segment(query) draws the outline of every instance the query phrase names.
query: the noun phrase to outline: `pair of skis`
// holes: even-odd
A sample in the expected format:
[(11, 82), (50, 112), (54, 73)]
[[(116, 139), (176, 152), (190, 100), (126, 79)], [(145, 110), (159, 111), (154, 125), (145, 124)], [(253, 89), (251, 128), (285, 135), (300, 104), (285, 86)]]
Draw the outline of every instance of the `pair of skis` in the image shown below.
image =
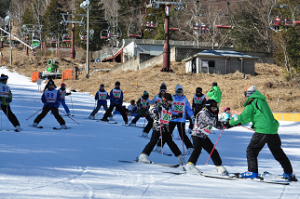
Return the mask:
[[(273, 175), (267, 172), (265, 172), (262, 174), (257, 178), (252, 179), (246, 178), (242, 178), (240, 174), (241, 173), (228, 173), (227, 175), (215, 174), (210, 174), (202, 172), (198, 174), (200, 175), (199, 176), (210, 178), (220, 179), (229, 180), (237, 180), (252, 181), (266, 183), (284, 185), (290, 185), (290, 182), (285, 179), (282, 178), (282, 176), (275, 176), (275, 178), (273, 181), (272, 179), (270, 180), (265, 179), (266, 176), (269, 175), (269, 177), (274, 177)], [(173, 164), (175, 165), (167, 164), (160, 164), (152, 162), (148, 163), (142, 163), (141, 161), (141, 164), (147, 164), (160, 166), (172, 168), (177, 168), (181, 165), (179, 164)], [(187, 174), (185, 171), (181, 172), (170, 172), (164, 171), (161, 173), (166, 173), (176, 175), (180, 175)], [(126, 163), (139, 163), (137, 157), (137, 159), (133, 161), (119, 160), (119, 162)]]
[[(28, 125), (31, 127), (36, 128), (43, 129), (43, 126), (38, 126)], [(61, 130), (66, 128), (57, 127), (53, 127), (53, 130)], [(67, 129), (70, 129), (72, 127), (67, 127)]]

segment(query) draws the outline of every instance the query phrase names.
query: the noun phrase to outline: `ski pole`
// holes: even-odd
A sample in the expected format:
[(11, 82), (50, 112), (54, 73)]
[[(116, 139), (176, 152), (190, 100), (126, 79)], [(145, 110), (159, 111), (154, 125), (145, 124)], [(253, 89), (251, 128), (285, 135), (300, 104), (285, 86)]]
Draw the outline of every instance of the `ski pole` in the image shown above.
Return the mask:
[(159, 118), (160, 129), (161, 143), (161, 152), (163, 156), (163, 150), (162, 139), (163, 141), (162, 133), (161, 122), (160, 118), (160, 114), (158, 114)]
[(64, 111), (58, 110), (61, 112), (66, 116), (70, 118), (72, 120), (79, 125), (81, 125), (77, 122), (72, 118), (63, 112)]
[(183, 154), (185, 154), (184, 140), (183, 130), (182, 123), (182, 117), (180, 120), (181, 128), (181, 132), (182, 144), (183, 150)]
[(72, 99), (71, 95), (70, 94), (71, 101), (73, 113), (74, 116), (74, 111)]
[(223, 132), (226, 127), (224, 125), (223, 129), (220, 134), (211, 152), (206, 162), (204, 163), (207, 165), (210, 158), (219, 140)]
[(256, 130), (252, 130), (254, 129), (241, 125), (237, 125), (240, 126), (249, 130), (254, 131)]
[(1, 110), (1, 132), (2, 130), (2, 108)]
[[(31, 117), (34, 116), (35, 114), (38, 113), (39, 111), (42, 110), (43, 108), (39, 109), (37, 112), (34, 113), (33, 115), (31, 115), (30, 117), (25, 120), (27, 120), (30, 119)], [(2, 115), (1, 115), (1, 122), (2, 122)], [(2, 125), (1, 125), (1, 128), (2, 128)], [(2, 123), (1, 123), (2, 124)]]

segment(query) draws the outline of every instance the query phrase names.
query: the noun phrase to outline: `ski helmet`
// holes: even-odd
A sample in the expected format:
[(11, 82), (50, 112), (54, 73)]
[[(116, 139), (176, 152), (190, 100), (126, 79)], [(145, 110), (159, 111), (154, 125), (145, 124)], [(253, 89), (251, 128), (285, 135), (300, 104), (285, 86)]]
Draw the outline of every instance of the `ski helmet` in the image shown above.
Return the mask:
[(65, 83), (61, 83), (61, 87), (65, 87), (66, 86)]
[(120, 82), (118, 80), (115, 84), (115, 85), (119, 85), (120, 87)]
[(165, 83), (162, 83), (160, 87), (160, 91), (163, 90), (165, 90), (166, 93), (167, 89), (167, 88)]
[[(214, 100), (212, 99), (208, 99), (210, 100), (206, 101), (205, 108), (208, 110), (211, 115), (212, 115), (216, 112), (218, 111), (218, 103)], [(216, 107), (217, 109), (214, 111), (213, 112), (211, 108), (213, 107)]]
[(101, 84), (100, 87), (104, 87), (104, 84)]
[(131, 100), (130, 103), (132, 105), (134, 105), (135, 104), (135, 100)]
[(149, 95), (147, 91), (144, 91), (143, 95), (143, 99), (148, 99), (149, 97)]
[(173, 101), (173, 99), (171, 95), (172, 94), (166, 93), (163, 95), (163, 100), (168, 101)]
[(2, 74), (1, 75), (1, 80), (7, 80), (8, 79), (8, 75)]
[(230, 110), (230, 108), (229, 107), (225, 107), (224, 110), (224, 112), (228, 110)]
[(249, 97), (251, 95), (256, 91), (256, 87), (255, 86), (251, 86), (248, 90), (244, 92), (245, 96), (245, 97)]
[(50, 79), (47, 84), (50, 85), (55, 85), (53, 80), (51, 79)]
[(175, 93), (178, 94), (183, 94), (184, 92), (183, 87), (179, 84), (177, 84), (175, 88)]
[(202, 88), (201, 87), (197, 87), (196, 90), (196, 94), (199, 90), (200, 93), (202, 93)]

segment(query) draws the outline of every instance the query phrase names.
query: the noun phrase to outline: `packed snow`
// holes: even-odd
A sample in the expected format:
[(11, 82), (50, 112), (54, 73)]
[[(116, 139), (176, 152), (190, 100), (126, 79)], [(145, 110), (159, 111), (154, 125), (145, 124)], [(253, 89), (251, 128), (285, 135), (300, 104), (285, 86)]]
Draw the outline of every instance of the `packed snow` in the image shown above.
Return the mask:
[[(86, 93), (73, 92), (71, 96), (66, 97), (66, 102), (79, 125), (64, 115), (66, 125), (72, 128), (67, 130), (53, 130), (52, 127), (60, 127), (53, 115), (49, 113), (39, 124), (45, 128), (39, 129), (28, 127), (32, 123), (37, 114), (30, 118), (29, 117), (42, 108), (43, 104), (40, 99), (42, 94), (38, 92), (38, 86), (25, 76), (10, 72), (2, 67), (0, 72), (9, 75), (8, 84), (13, 94), (12, 110), (21, 123), (22, 131), (14, 132), (14, 127), (8, 122), (6, 117), (1, 110), (0, 117), (1, 121), (0, 142), (0, 198), (11, 199), (21, 199), (86, 198), (149, 198), (153, 199), (174, 198), (238, 198), (267, 198), (300, 199), (300, 182), (293, 182), (289, 185), (281, 185), (269, 184), (245, 180), (230, 180), (214, 179), (191, 175), (175, 175), (161, 172), (166, 171), (182, 172), (182, 167), (172, 168), (134, 163), (122, 163), (117, 160), (134, 160), (141, 152), (149, 140), (139, 137), (142, 132), (142, 128), (125, 127), (121, 115), (115, 115), (114, 117), (118, 124), (108, 124), (86, 119), (94, 108), (94, 97)], [(242, 127), (237, 127), (224, 131), (216, 147), (219, 152), (225, 166), (229, 172), (242, 172), (247, 171), (246, 149), (254, 132)], [(282, 141), (282, 147), (291, 161), (296, 176), (300, 177), (300, 123), (292, 122), (280, 122), (281, 125), (279, 131)], [(273, 157), (266, 145), (259, 155), (258, 160), (260, 173), (266, 171), (278, 175), (283, 173), (281, 166)], [(178, 159), (173, 156), (165, 156), (153, 152), (149, 157), (153, 162), (167, 164), (178, 164)], [(197, 163), (197, 167), (204, 172), (212, 172), (216, 169), (210, 160), (208, 165), (204, 165), (209, 154), (203, 151)], [(215, 143), (220, 133), (220, 130), (214, 130), (210, 137)], [(175, 140), (178, 146), (182, 151), (182, 140)], [(143, 126), (145, 121), (142, 117), (137, 124)], [(164, 152), (172, 153), (166, 144)], [(178, 132), (175, 128), (174, 137), (178, 138)], [(103, 115), (103, 108), (101, 113), (97, 118), (101, 119)]]

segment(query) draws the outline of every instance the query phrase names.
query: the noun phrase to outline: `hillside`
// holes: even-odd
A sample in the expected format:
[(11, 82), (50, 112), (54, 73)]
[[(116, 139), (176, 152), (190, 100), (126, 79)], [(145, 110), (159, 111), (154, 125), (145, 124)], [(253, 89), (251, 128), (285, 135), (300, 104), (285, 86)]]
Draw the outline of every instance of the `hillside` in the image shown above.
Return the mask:
[[(145, 89), (149, 93), (151, 99), (158, 93), (159, 87), (162, 82), (166, 83), (168, 88), (168, 92), (173, 93), (177, 83), (181, 84), (184, 88), (185, 95), (191, 100), (194, 94), (196, 87), (202, 87), (204, 93), (210, 90), (212, 82), (216, 81), (223, 93), (221, 107), (229, 106), (232, 110), (239, 111), (243, 110), (243, 104), (245, 100), (243, 94), (247, 86), (255, 85), (264, 95), (268, 97), (268, 103), (270, 104), (272, 111), (281, 111), (300, 112), (300, 100), (299, 81), (294, 80), (289, 82), (284, 80), (285, 73), (283, 68), (275, 65), (262, 64), (256, 63), (256, 76), (247, 75), (247, 79), (242, 78), (242, 74), (238, 72), (234, 74), (221, 75), (213, 74), (185, 74), (185, 67), (184, 63), (172, 62), (171, 67), (175, 73), (163, 73), (159, 72), (162, 67), (162, 64), (155, 65), (143, 70), (137, 71), (119, 71), (114, 73), (102, 72), (97, 72), (87, 80), (85, 77), (85, 70), (79, 74), (79, 80), (64, 80), (69, 89), (78, 89), (82, 92), (88, 92), (93, 95), (98, 90), (101, 83), (105, 84), (107, 92), (112, 89), (116, 81), (121, 81), (121, 88), (124, 92), (124, 101), (128, 102), (132, 99), (137, 100), (142, 94)], [(47, 65), (47, 60), (52, 57), (43, 58), (38, 55), (26, 57), (21, 47), (13, 49), (13, 67), (16, 71), (29, 77), (33, 71), (43, 71)], [(60, 59), (60, 70), (71, 69), (76, 66), (83, 69), (84, 65), (83, 62), (78, 62), (68, 58), (64, 59)], [(97, 68), (107, 69), (115, 67), (119, 63), (90, 63), (90, 73)], [(8, 65), (8, 60), (9, 50), (7, 46), (3, 47), (4, 58), (1, 65)], [(55, 80), (56, 84), (60, 86), (61, 80)]]

